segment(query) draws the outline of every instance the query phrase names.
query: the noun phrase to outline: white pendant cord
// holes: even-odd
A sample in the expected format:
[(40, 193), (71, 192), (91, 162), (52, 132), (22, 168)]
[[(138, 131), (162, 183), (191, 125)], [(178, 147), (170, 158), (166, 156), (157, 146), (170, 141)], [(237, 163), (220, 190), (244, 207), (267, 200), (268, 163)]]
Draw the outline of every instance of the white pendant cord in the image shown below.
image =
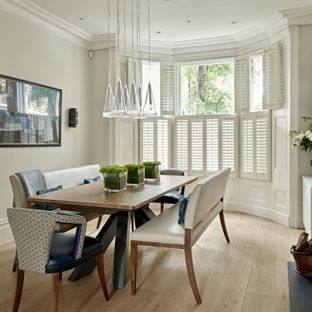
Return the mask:
[(124, 21), (123, 29), (124, 37), (124, 56), (126, 56), (126, 0), (123, 1), (123, 7), (124, 5), (123, 9), (124, 9), (123, 13)]
[(139, 69), (140, 67), (138, 81), (140, 84), (141, 80), (141, 58), (140, 45), (140, 41), (141, 23), (141, 7), (140, 0), (137, 0), (137, 49), (139, 64)]
[[(109, 15), (111, 15), (110, 8), (110, 0), (107, 0), (108, 17), (107, 31), (108, 33), (107, 40), (108, 46), (109, 48), (110, 34), (110, 20), (111, 16)], [(110, 85), (111, 82), (111, 77), (110, 64), (108, 64), (108, 79)], [(109, 53), (108, 54), (109, 56)]]
[(149, 56), (149, 82), (151, 78), (151, 28), (150, 11), (150, 0), (148, 0), (148, 33), (149, 31), (148, 36), (148, 42), (149, 48), (148, 52)]

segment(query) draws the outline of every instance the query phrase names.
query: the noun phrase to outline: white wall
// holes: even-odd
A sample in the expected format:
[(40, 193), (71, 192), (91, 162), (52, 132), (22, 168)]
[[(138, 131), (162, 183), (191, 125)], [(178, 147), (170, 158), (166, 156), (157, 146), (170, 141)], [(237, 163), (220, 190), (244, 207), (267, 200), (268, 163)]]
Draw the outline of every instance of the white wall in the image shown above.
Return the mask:
[[(299, 126), (302, 130), (305, 126), (304, 122), (302, 119), (303, 116), (312, 116), (312, 59), (311, 61), (312, 53), (312, 25), (308, 25), (304, 26), (300, 26), (299, 35), (299, 117)], [(299, 218), (301, 225), (302, 219), (302, 181), (301, 177), (304, 175), (312, 175), (312, 166), (310, 165), (310, 161), (312, 157), (311, 153), (305, 152), (299, 152), (299, 166), (298, 170), (299, 176)]]
[[(63, 116), (62, 129), (62, 147), (56, 147), (0, 148), (0, 241), (3, 236), (1, 229), (5, 228), (6, 208), (12, 205), (12, 195), (9, 180), (9, 175), (21, 170), (36, 168), (46, 170), (80, 165), (90, 163), (90, 122), (92, 106), (89, 95), (90, 69), (87, 51), (29, 23), (6, 13), (0, 11), (0, 74), (7, 75), (63, 89), (63, 105), (62, 112)], [(79, 112), (79, 123), (78, 128), (68, 128), (67, 123), (67, 109), (75, 106)]]

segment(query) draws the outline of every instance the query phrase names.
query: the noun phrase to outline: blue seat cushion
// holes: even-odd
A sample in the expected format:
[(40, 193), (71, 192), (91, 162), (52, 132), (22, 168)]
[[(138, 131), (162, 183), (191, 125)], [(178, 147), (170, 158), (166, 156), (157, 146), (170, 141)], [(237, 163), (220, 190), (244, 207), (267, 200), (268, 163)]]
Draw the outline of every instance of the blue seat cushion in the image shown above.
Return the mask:
[(100, 176), (97, 176), (93, 178), (85, 178), (84, 180), (84, 184), (91, 184), (97, 182), (101, 180)]
[[(58, 208), (58, 206), (54, 204), (37, 204), (33, 206), (35, 207), (33, 208), (37, 209), (50, 211), (54, 210)], [(53, 188), (47, 189), (38, 190), (36, 193), (38, 195), (44, 194), (52, 192), (57, 192), (55, 191), (63, 190), (63, 186), (61, 185), (58, 186)]]
[(95, 238), (87, 236), (85, 237), (83, 249), (82, 256), (81, 258), (76, 260), (74, 257), (74, 253), (76, 248), (76, 234), (60, 233), (54, 233), (51, 243), (50, 252), (50, 257), (47, 265), (46, 266), (46, 273), (54, 273), (61, 272), (72, 269), (81, 263), (99, 254), (103, 251), (104, 244), (99, 240)]
[(178, 223), (179, 224), (181, 225), (184, 224), (186, 211), (187, 207), (190, 197), (190, 195), (186, 197), (180, 202), (179, 208)]
[(155, 200), (155, 202), (162, 203), (175, 204), (179, 202), (179, 201), (183, 199), (183, 195), (178, 191), (174, 191), (167, 193), (159, 198)]

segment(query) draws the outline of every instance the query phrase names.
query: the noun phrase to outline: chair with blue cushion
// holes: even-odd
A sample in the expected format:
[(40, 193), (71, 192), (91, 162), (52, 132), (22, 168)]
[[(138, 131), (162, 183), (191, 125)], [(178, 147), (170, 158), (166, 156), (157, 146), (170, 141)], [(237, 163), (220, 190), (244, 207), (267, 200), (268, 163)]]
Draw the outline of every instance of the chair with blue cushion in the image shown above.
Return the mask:
[[(39, 273), (52, 274), (52, 281), (54, 292), (53, 311), (58, 312), (58, 294), (59, 282), (62, 272), (72, 269), (92, 257), (96, 257), (98, 270), (101, 286), (105, 299), (108, 300), (108, 295), (104, 272), (103, 243), (96, 238), (85, 236), (87, 221), (82, 215), (69, 215), (56, 210), (50, 211), (25, 208), (9, 208), (7, 212), (9, 224), (10, 224), (16, 245), (17, 251), (17, 280), (14, 304), (12, 311), (18, 311), (22, 294), (25, 270)], [(76, 233), (55, 233), (55, 223), (75, 225), (76, 229)]]
[[(182, 188), (172, 191), (166, 194), (155, 200), (155, 202), (160, 203), (161, 207), (160, 206), (161, 214), (164, 210), (164, 204), (171, 204), (173, 205), (177, 203), (184, 198), (185, 186), (182, 187)], [(185, 175), (184, 171), (177, 169), (164, 169), (166, 170), (161, 170), (161, 175), (172, 175), (183, 176)]]

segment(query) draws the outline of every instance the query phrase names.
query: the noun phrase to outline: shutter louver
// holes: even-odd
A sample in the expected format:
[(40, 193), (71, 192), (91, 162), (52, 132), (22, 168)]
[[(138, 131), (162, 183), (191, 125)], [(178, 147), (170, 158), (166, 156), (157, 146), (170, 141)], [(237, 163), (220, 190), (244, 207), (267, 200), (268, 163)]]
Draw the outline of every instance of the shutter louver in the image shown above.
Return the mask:
[(283, 107), (283, 90), (282, 67), (282, 50), (280, 44), (275, 44), (270, 48), (269, 53), (269, 109), (277, 109)]
[(167, 64), (161, 63), (160, 68), (160, 83), (161, 111), (161, 115), (174, 115), (175, 113), (175, 87), (174, 70), (174, 66), (171, 64)]
[(254, 153), (253, 132), (253, 120), (251, 119), (244, 119), (243, 121), (242, 130), (243, 134), (242, 137), (243, 153), (242, 157), (243, 161), (243, 173), (248, 175), (249, 174), (253, 174), (254, 172)]
[(235, 62), (235, 112), (237, 113), (241, 113), (248, 112), (249, 110), (249, 60), (247, 59), (236, 59)]
[(203, 171), (203, 152), (204, 154), (203, 147), (203, 121), (197, 121), (193, 120), (195, 121), (191, 121), (191, 170), (194, 171)]
[(176, 130), (175, 128), (176, 134), (176, 164), (177, 168), (183, 170), (187, 170), (188, 168), (188, 145), (189, 147), (188, 140), (188, 120), (186, 119), (176, 119)]
[(142, 123), (141, 128), (142, 126), (141, 135), (141, 145), (142, 157), (141, 155), (142, 162), (147, 161), (154, 161), (154, 147), (155, 143), (154, 140), (154, 123), (153, 121), (143, 120)]
[(265, 110), (269, 109), (269, 52), (267, 49), (263, 54), (263, 107), (261, 107)]
[(235, 120), (233, 119), (226, 119), (222, 120), (222, 169), (225, 168), (231, 168), (231, 171), (234, 172), (236, 171), (236, 165), (235, 167), (236, 162), (235, 143)]
[(270, 152), (270, 112), (257, 112), (243, 115), (241, 121), (241, 132), (242, 152), (241, 165), (242, 171), (241, 175), (246, 178), (261, 179), (269, 180), (271, 172), (270, 167), (271, 163)]
[(264, 87), (263, 94), (263, 109), (266, 110), (279, 109), (283, 107), (284, 95), (284, 84), (282, 62), (282, 46), (277, 43), (265, 50), (263, 54), (263, 69), (264, 73), (263, 82)]
[(256, 119), (256, 162), (257, 166), (256, 171), (257, 174), (267, 174), (268, 170), (267, 169), (267, 162), (268, 154), (267, 156), (268, 150), (267, 148), (268, 144), (268, 132), (267, 130), (268, 118), (264, 116), (261, 116)]
[(219, 120), (217, 119), (207, 119), (206, 124), (206, 141), (207, 139), (206, 147), (207, 149), (206, 154), (207, 152), (206, 159), (207, 163), (206, 167), (208, 172), (213, 172), (218, 171), (219, 167)]
[(164, 119), (161, 119), (157, 120), (157, 160), (161, 162), (161, 167), (164, 168), (169, 168), (169, 124), (168, 120)]

